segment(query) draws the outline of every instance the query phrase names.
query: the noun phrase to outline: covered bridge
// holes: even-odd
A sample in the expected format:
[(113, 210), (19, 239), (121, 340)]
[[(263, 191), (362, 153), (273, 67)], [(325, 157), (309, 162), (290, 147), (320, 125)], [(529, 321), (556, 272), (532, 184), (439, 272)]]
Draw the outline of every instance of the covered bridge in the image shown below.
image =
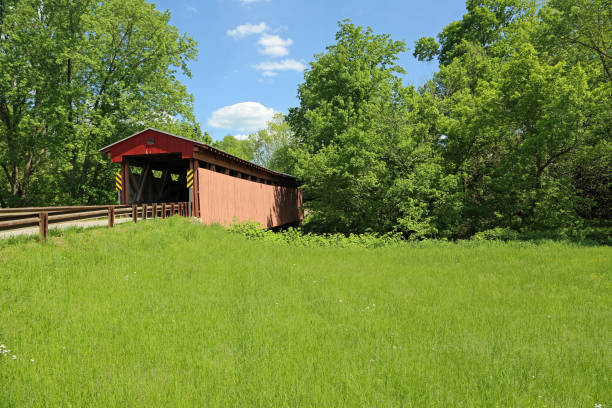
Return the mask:
[[(297, 223), (301, 218), (301, 192), (294, 176), (270, 170), (199, 142), (154, 129), (149, 128), (100, 149), (101, 153), (109, 155), (112, 162), (121, 164), (122, 188), (120, 195), (120, 204), (156, 203), (189, 201), (194, 215), (207, 224), (218, 223), (226, 226), (235, 219), (242, 221), (249, 220), (256, 221), (269, 228)], [(193, 177), (193, 186), (188, 187)]]

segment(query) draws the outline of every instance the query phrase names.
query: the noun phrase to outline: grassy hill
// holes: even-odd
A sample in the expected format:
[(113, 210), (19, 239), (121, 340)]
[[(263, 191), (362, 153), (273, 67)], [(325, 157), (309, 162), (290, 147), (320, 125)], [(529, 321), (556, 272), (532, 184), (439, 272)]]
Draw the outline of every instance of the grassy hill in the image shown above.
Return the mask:
[(67, 232), (44, 245), (28, 240), (0, 248), (0, 344), (11, 350), (0, 355), (0, 407), (85, 406), (108, 407), (209, 406), (462, 406), (587, 407), (612, 404), (612, 248), (564, 244), (482, 243), (407, 245), (401, 248), (305, 248), (251, 241), (218, 228), (205, 228), (177, 217), (103, 229)]

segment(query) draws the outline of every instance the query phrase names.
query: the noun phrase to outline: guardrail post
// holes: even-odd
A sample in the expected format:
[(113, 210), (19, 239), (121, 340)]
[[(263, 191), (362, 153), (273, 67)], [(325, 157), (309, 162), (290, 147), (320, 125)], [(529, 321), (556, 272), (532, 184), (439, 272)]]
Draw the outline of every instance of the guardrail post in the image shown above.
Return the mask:
[(171, 207), (170, 216), (174, 216), (175, 210), (175, 203), (171, 203)]
[(40, 212), (39, 215), (39, 226), (40, 242), (43, 242), (47, 240), (48, 234), (48, 212)]
[(132, 214), (133, 222), (136, 223), (137, 221), (138, 213), (138, 209), (137, 205), (132, 205)]
[(166, 203), (162, 203), (162, 212), (161, 216), (163, 220), (164, 219), (166, 218)]
[(109, 206), (108, 209), (108, 225), (111, 229), (114, 225), (115, 221), (115, 207), (113, 206)]
[(157, 216), (157, 205), (158, 204), (154, 203), (152, 205), (152, 217), (154, 220)]
[(147, 218), (147, 210), (148, 212), (147, 204), (143, 204), (143, 220), (146, 220)]

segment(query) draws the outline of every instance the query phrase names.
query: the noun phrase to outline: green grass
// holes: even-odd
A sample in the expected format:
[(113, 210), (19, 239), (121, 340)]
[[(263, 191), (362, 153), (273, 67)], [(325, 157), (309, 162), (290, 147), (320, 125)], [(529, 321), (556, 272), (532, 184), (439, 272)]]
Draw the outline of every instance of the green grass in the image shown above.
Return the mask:
[(422, 407), (447, 406), (587, 407), (612, 405), (612, 248), (555, 243), (433, 243), (394, 248), (305, 248), (251, 241), (218, 228), (207, 228), (176, 218), (82, 231), (70, 231), (42, 245), (27, 239), (0, 248), (0, 342), (12, 351), (0, 357), (0, 407), (110, 407), (215, 406)]

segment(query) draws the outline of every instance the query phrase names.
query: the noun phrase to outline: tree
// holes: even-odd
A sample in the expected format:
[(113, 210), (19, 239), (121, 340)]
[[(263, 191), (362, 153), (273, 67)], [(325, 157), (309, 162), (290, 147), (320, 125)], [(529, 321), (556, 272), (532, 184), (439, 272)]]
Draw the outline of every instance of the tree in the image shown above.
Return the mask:
[(416, 42), (415, 56), (426, 61), (437, 57), (441, 67), (432, 80), (419, 90), (403, 86), (397, 74), (403, 71), (395, 62), (404, 45), (347, 22), (341, 23), (336, 43), (315, 58), (298, 89), (300, 105), (289, 112), (288, 121), (295, 134), (287, 150), (293, 160), (292, 169), (303, 183), (305, 204), (310, 214), (306, 226), (324, 232), (400, 231), (406, 235), (461, 238), (489, 229), (508, 228), (521, 231), (554, 231), (558, 234), (579, 234), (585, 221), (610, 217), (612, 92), (609, 78), (610, 14), (609, 0), (578, 1), (554, 0), (540, 4), (527, 0), (467, 0), (467, 12), (461, 20), (450, 23), (435, 39), (426, 37)]
[(225, 136), (222, 140), (214, 142), (212, 146), (219, 149), (272, 170), (283, 172), (289, 172), (291, 168), (291, 159), (289, 156), (289, 148), (293, 140), (293, 135), (288, 124), (285, 121), (283, 114), (277, 113), (272, 120), (268, 122), (266, 128), (250, 134), (246, 139), (239, 139), (229, 134)]
[(500, 40), (505, 38), (507, 28), (515, 24), (519, 20), (533, 16), (538, 7), (535, 0), (466, 0), (467, 13), (460, 20), (453, 22), (447, 26), (438, 34), (439, 44), (432, 37), (423, 37), (416, 42), (414, 56), (420, 60), (431, 61), (436, 55), (441, 65), (446, 65), (466, 51), (462, 44), (466, 42), (478, 45), (484, 49), (491, 55), (499, 55), (499, 51), (496, 46)]
[(292, 170), (291, 163), (291, 159), (289, 155), (289, 149), (293, 142), (294, 136), (289, 125), (285, 120), (285, 116), (280, 113), (276, 113), (272, 120), (267, 123), (267, 127), (255, 133), (249, 135), (248, 141), (253, 154), (253, 161), (262, 166), (277, 171), (288, 173)]
[(423, 235), (434, 232), (431, 213), (437, 192), (434, 186), (440, 174), (432, 129), (436, 119), (435, 108), (423, 104), (420, 95), (411, 87), (405, 88), (396, 74), (405, 72), (396, 63), (399, 54), (405, 50), (404, 42), (394, 41), (387, 35), (379, 35), (345, 21), (340, 23), (335, 45), (327, 47), (327, 53), (317, 55), (305, 75), (305, 82), (298, 87), (300, 106), (290, 110), (288, 120), (296, 139), (292, 153), (295, 160), (294, 172), (303, 183), (305, 202), (309, 210), (309, 227), (318, 231), (361, 232), (368, 230), (386, 232), (396, 229), (408, 234)]
[(3, 11), (0, 45), (0, 74), (4, 79), (0, 88), (0, 146), (3, 152), (0, 157), (3, 173), (0, 197), (6, 205), (104, 202), (112, 199), (112, 167), (97, 153), (98, 148), (144, 127), (183, 127), (182, 123), (199, 133), (192, 111), (192, 98), (175, 76), (178, 69), (188, 76), (187, 62), (196, 56), (195, 42), (191, 38), (179, 34), (176, 28), (168, 24), (170, 15), (158, 11), (144, 0), (77, 0), (21, 0)]
[(61, 66), (55, 57), (63, 52), (64, 48), (62, 41), (53, 41), (50, 35), (52, 22), (49, 15), (61, 12), (57, 4), (43, 5), (33, 1), (21, 1), (17, 2), (3, 2), (1, 11), (0, 30), (0, 109), (0, 166), (2, 170), (0, 178), (0, 205), (16, 205), (26, 203), (32, 194), (31, 187), (35, 181), (42, 182), (45, 176), (39, 171), (48, 163), (47, 158), (50, 153), (50, 145), (56, 142), (53, 137), (53, 130), (58, 124), (56, 117), (56, 109), (62, 103), (64, 90), (55, 83), (61, 71)]
[[(519, 2), (512, 4), (501, 1), (481, 5), (482, 10), (472, 8), (462, 20), (451, 24), (440, 33), (441, 42), (447, 41), (449, 32), (455, 33), (453, 46), (440, 49), (440, 70), (426, 89), (438, 99), (441, 114), (439, 128), (445, 137), (443, 153), (447, 173), (461, 178), (462, 208), (452, 227), (454, 236), (465, 236), (487, 228), (504, 227), (527, 229), (577, 228), (580, 224), (579, 211), (590, 206), (574, 172), (576, 163), (580, 162), (583, 173), (593, 173), (585, 168), (584, 155), (597, 150), (602, 158), (610, 157), (605, 151), (610, 135), (609, 120), (610, 102), (608, 86), (602, 83), (602, 68), (593, 66), (592, 61), (599, 61), (596, 50), (590, 48), (590, 56), (584, 55), (588, 47), (568, 47), (558, 41), (558, 25), (549, 24), (550, 16), (562, 18), (567, 15), (554, 10), (555, 2), (546, 4), (536, 12)], [(490, 15), (490, 7), (498, 9), (503, 6), (514, 13), (506, 16), (501, 27), (494, 18), (489, 27), (479, 27), (486, 35), (480, 37), (470, 30), (456, 30), (452, 27), (473, 27), (474, 16)], [(605, 195), (606, 187), (596, 188), (589, 182), (590, 190), (600, 197)], [(592, 28), (573, 26), (579, 31), (589, 32)]]
[(245, 160), (252, 161), (254, 156), (252, 148), (248, 139), (238, 139), (232, 135), (228, 133), (222, 140), (214, 142), (212, 146), (225, 152), (236, 156), (241, 158)]

